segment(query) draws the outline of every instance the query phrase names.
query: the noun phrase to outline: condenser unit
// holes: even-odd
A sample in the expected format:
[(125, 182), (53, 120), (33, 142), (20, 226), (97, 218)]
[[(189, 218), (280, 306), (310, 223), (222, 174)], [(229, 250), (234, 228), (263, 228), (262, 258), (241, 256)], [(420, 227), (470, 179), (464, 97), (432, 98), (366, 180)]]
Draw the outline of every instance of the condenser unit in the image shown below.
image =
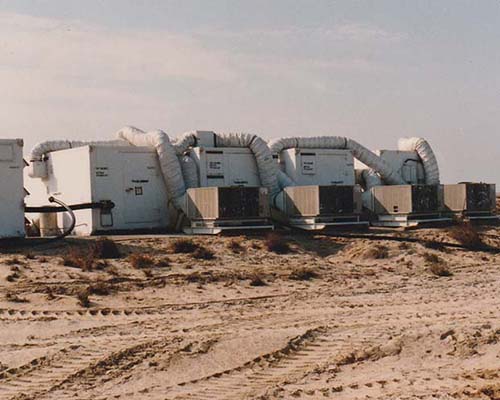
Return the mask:
[[(166, 190), (155, 150), (151, 148), (126, 146), (121, 147), (107, 146), (86, 146), (71, 149), (51, 152), (47, 156), (47, 176), (43, 181), (47, 191), (42, 198), (34, 199), (40, 205), (47, 201), (47, 197), (52, 196), (72, 206), (88, 208), (75, 211), (76, 221), (75, 234), (82, 235), (117, 232), (163, 230), (167, 228), (169, 222)], [(66, 229), (71, 222), (67, 213), (59, 213), (57, 218), (59, 231)]]
[(251, 150), (245, 147), (215, 147), (215, 133), (206, 131), (202, 132), (198, 131), (198, 139), (197, 146), (190, 149), (189, 154), (196, 166), (199, 187), (189, 188), (187, 192), (186, 201), (187, 216), (189, 220), (188, 224), (184, 229), (185, 233), (217, 234), (224, 230), (249, 229), (273, 229), (270, 219), (269, 208), (269, 197), (267, 189), (262, 187), (255, 157)]
[(377, 186), (370, 189), (368, 193), (364, 198), (364, 205), (370, 212), (374, 218), (371, 224), (379, 226), (412, 226), (429, 222), (448, 221), (451, 219), (442, 215), (443, 209), (443, 185), (395, 185), (393, 186)]
[(454, 214), (460, 214), (464, 217), (470, 219), (497, 219), (495, 214), (496, 206), (496, 187), (494, 184), (480, 183), (472, 183), (468, 182), (466, 183), (452, 184), (444, 185), (443, 196), (445, 210)]
[(344, 226), (365, 225), (369, 224), (361, 219), (361, 211), (362, 207), (361, 190), (360, 186), (342, 185), (329, 185), (325, 186), (315, 185), (307, 186), (290, 186), (285, 188), (275, 201), (281, 203), (279, 207), (286, 218), (288, 224), (294, 227), (307, 230), (318, 230), (323, 229), (329, 226)]
[(307, 230), (319, 230), (327, 227), (367, 225), (367, 221), (362, 220), (361, 215), (362, 203), (360, 186), (355, 184), (354, 160), (351, 151), (338, 149), (313, 149), (293, 148), (282, 151), (279, 157), (279, 164), (282, 171), (294, 182), (294, 186), (288, 186), (274, 200), (275, 207), (282, 211), (277, 213), (277, 217), (283, 219), (285, 223), (294, 227)]
[(23, 157), (23, 141), (19, 139), (0, 139), (0, 181), (2, 185), (0, 192), (0, 238), (8, 238), (23, 237), (25, 233), (24, 226), (24, 200), (25, 192), (23, 184), (23, 169), (25, 165)]
[(186, 203), (187, 216), (190, 221), (190, 226), (184, 229), (186, 233), (216, 234), (224, 230), (247, 229), (272, 229), (273, 225), (269, 224), (270, 213), (268, 192), (266, 188), (258, 187), (205, 187), (203, 188), (191, 188), (187, 190)]

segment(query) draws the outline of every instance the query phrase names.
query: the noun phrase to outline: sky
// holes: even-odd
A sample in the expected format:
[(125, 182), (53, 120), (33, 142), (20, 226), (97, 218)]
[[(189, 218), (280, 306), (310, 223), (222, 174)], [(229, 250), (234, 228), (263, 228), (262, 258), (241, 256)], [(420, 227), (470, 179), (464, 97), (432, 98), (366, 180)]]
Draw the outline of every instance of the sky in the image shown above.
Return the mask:
[(345, 1), (301, 0), (100, 0), (0, 0), (0, 85), (2, 96), (0, 107), (1, 138), (20, 137), (25, 140), (25, 154), (36, 142), (52, 139), (113, 139), (116, 131), (126, 125), (134, 125), (144, 130), (163, 129), (172, 137), (193, 129), (204, 130), (250, 132), (264, 137), (337, 135), (350, 137), (372, 149), (396, 149), (398, 137), (417, 136), (428, 138), (437, 155), (444, 183), (463, 181), (482, 181), (500, 184), (500, 0), (399, 0)]

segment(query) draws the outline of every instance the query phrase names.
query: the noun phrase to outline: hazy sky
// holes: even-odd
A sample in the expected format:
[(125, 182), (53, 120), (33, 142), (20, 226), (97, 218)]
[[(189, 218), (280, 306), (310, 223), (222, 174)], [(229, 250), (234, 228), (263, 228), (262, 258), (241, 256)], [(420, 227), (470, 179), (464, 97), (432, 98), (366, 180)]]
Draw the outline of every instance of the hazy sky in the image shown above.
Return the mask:
[(27, 152), (38, 141), (57, 138), (108, 139), (122, 126), (129, 124), (145, 129), (161, 128), (173, 136), (191, 129), (247, 131), (269, 138), (292, 135), (347, 135), (372, 148), (395, 148), (399, 136), (424, 136), (432, 143), (438, 156), (444, 181), (479, 180), (500, 183), (500, 0), (402, 1), (265, 0), (135, 1), (58, 0), (46, 1), (0, 0), (0, 86), (3, 99), (0, 108), (1, 137), (23, 137)]

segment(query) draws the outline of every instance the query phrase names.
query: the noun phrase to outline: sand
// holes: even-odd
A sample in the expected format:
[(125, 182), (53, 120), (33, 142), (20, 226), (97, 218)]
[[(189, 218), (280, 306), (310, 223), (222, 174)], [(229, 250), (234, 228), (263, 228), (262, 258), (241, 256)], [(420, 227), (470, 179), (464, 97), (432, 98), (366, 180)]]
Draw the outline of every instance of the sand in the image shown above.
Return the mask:
[[(192, 254), (174, 254), (171, 245), (178, 238), (163, 236), (114, 237), (123, 258), (98, 262), (91, 271), (62, 265), (62, 256), (86, 247), (93, 240), (77, 239), (30, 248), (5, 250), (0, 255), (0, 399), (352, 399), (449, 399), (453, 398), (500, 399), (500, 254), (447, 248), (432, 249), (421, 244), (339, 238), (284, 233), (292, 251), (277, 255), (258, 237), (198, 237), (193, 240), (215, 253), (215, 259), (195, 259)], [(397, 236), (453, 241), (445, 228), (389, 232)], [(500, 228), (486, 227), (480, 229), (485, 240), (494, 247), (500, 245)], [(146, 267), (136, 269), (130, 264), (129, 254), (146, 255)], [(78, 294), (93, 287), (85, 307), (79, 302)]]

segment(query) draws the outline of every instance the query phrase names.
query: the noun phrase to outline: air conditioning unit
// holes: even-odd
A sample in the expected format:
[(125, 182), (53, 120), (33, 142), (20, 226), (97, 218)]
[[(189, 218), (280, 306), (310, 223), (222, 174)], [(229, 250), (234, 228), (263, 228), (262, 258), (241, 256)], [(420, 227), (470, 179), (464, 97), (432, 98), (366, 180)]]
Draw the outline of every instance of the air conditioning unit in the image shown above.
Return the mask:
[[(47, 177), (42, 180), (47, 193), (37, 199), (33, 199), (37, 205), (44, 205), (50, 195), (70, 205), (84, 205), (94, 207), (75, 211), (76, 219), (75, 235), (87, 235), (116, 232), (131, 232), (165, 230), (169, 223), (168, 201), (165, 186), (155, 150), (144, 147), (85, 146), (71, 149), (52, 152), (47, 155)], [(58, 229), (65, 229), (71, 224), (68, 213), (59, 213), (57, 219)], [(100, 204), (114, 204), (114, 208), (106, 207), (99, 207)]]
[(347, 150), (323, 149), (307, 149), (293, 148), (281, 152), (279, 159), (281, 169), (299, 186), (316, 185), (324, 186), (333, 185), (355, 185), (355, 180), (354, 161), (352, 153)]
[(375, 218), (372, 222), (373, 225), (384, 226), (411, 226), (420, 224), (426, 222), (450, 221), (451, 219), (442, 216), (443, 206), (443, 185), (394, 185), (392, 186), (379, 186), (371, 188), (367, 195), (364, 196), (364, 205)]
[(496, 188), (495, 184), (479, 183), (472, 183), (468, 182), (466, 183), (452, 184), (444, 185), (443, 194), (444, 204), (445, 210), (455, 214), (460, 214), (471, 219), (488, 219), (492, 217), (496, 218), (495, 214), (496, 206)]
[(260, 181), (259, 174), (255, 158), (252, 152), (247, 148), (215, 147), (195, 147), (189, 151), (191, 157), (195, 162), (197, 166), (199, 174), (199, 187), (220, 187), (243, 186), (260, 186)]
[(362, 206), (361, 191), (361, 187), (357, 185), (353, 186), (349, 185), (329, 185), (325, 186), (315, 185), (310, 185), (306, 186), (290, 186), (285, 188), (278, 196), (275, 200), (275, 204), (285, 219), (286, 223), (294, 227), (306, 230), (320, 230), (330, 226), (345, 226), (368, 225), (367, 221), (362, 220), (361, 215)]
[(22, 237), (25, 235), (24, 224), (24, 202), (25, 192), (23, 184), (23, 169), (25, 165), (23, 157), (23, 141), (20, 139), (0, 139), (0, 181), (2, 185), (0, 192), (0, 238), (9, 238)]
[(190, 226), (185, 228), (185, 233), (216, 234), (224, 230), (247, 229), (272, 229), (273, 225), (269, 223), (270, 214), (268, 189), (260, 187), (206, 187), (202, 188), (191, 188), (187, 190), (186, 203), (187, 216), (190, 221)]

